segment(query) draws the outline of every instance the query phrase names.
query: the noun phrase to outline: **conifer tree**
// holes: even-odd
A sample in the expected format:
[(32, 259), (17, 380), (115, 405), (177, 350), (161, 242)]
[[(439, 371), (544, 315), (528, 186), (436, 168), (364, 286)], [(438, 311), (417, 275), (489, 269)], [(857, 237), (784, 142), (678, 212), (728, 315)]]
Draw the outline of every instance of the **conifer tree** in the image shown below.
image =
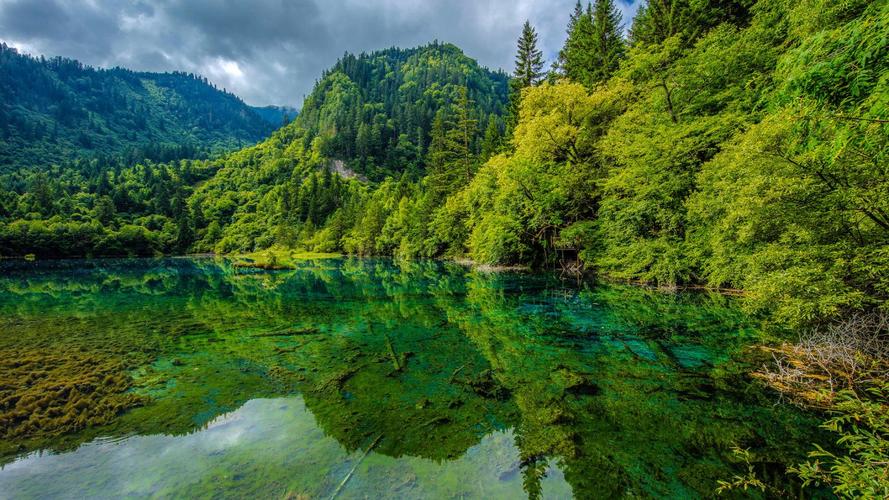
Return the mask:
[(509, 90), (510, 108), (507, 123), (508, 132), (514, 127), (518, 120), (518, 111), (522, 89), (538, 84), (544, 75), (542, 51), (538, 47), (538, 35), (527, 19), (524, 24), (522, 34), (518, 41), (518, 48), (515, 62), (516, 66)]
[(449, 129), (453, 128), (453, 123), (448, 119), (444, 108), (440, 108), (434, 118), (430, 135), (430, 142), (426, 162), (429, 183), (432, 190), (437, 196), (443, 197), (447, 195), (452, 184), (451, 173), (451, 167), (454, 163), (456, 146), (453, 140), (453, 135), (449, 134)]
[(514, 79), (518, 81), (519, 89), (535, 85), (539, 82), (543, 75), (543, 64), (542, 52), (538, 47), (538, 36), (535, 30), (531, 25), (529, 21), (525, 21), (522, 33), (518, 41), (518, 50), (515, 62), (516, 66), (514, 75)]
[(427, 162), (431, 187), (438, 196), (447, 195), (468, 184), (475, 172), (477, 163), (473, 142), (478, 130), (478, 121), (473, 114), (474, 103), (469, 97), (467, 87), (461, 87), (457, 102), (453, 105), (452, 120), (441, 108), (436, 115), (433, 125)]
[(576, 82), (585, 84), (589, 86), (591, 69), (594, 60), (593, 53), (593, 25), (591, 8), (588, 3), (586, 9), (579, 9), (580, 5), (578, 4), (569, 22), (569, 33), (565, 45), (560, 53), (560, 57), (564, 60), (562, 70), (564, 76)]
[(461, 184), (463, 185), (467, 184), (473, 175), (475, 170), (476, 159), (473, 146), (473, 140), (476, 136), (478, 128), (478, 121), (473, 114), (474, 108), (474, 104), (473, 100), (469, 98), (468, 90), (464, 85), (459, 92), (459, 96), (456, 106), (456, 127), (454, 132), (456, 136), (454, 141), (457, 145), (456, 155), (462, 171), (459, 175), (463, 177)]
[(621, 14), (615, 5), (613, 0), (596, 0), (591, 20), (592, 36), (592, 64), (590, 68), (590, 83), (594, 84), (608, 79), (618, 68), (620, 59), (624, 56), (625, 50), (621, 24)]
[(578, 0), (572, 13), (569, 19), (568, 25), (566, 29), (567, 37), (565, 44), (559, 53), (557, 60), (554, 64), (554, 71), (565, 77), (568, 65), (569, 58), (573, 56), (574, 44), (576, 40), (574, 37), (576, 25), (584, 14), (583, 8), (579, 0)]

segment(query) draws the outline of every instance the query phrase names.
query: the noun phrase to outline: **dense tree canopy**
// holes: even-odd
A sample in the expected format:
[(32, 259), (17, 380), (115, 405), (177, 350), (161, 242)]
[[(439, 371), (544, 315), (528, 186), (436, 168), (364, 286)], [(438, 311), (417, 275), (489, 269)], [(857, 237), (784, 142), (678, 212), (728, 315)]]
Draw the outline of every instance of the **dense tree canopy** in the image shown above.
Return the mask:
[[(418, 176), (424, 169), (434, 123), (439, 112), (443, 113), (442, 119), (450, 120), (451, 106), (465, 92), (473, 106), (468, 111), (478, 123), (487, 123), (489, 115), (501, 116), (506, 102), (507, 78), (504, 73), (488, 71), (466, 56), (455, 45), (436, 43), (414, 49), (391, 49), (360, 55), (347, 54), (325, 73), (305, 102), (297, 124), (304, 131), (303, 144), (305, 149), (314, 148), (327, 158), (341, 160), (350, 168), (376, 181), (406, 171)], [(484, 131), (473, 130), (469, 140), (472, 151), (477, 152)]]
[[(0, 172), (23, 167), (40, 167), (68, 162), (80, 157), (118, 156), (133, 161), (147, 157), (164, 161), (176, 151), (176, 159), (194, 157), (194, 149), (220, 153), (255, 143), (281, 124), (280, 118), (272, 125), (235, 96), (215, 87), (204, 78), (182, 72), (166, 73), (135, 72), (123, 69), (95, 69), (73, 60), (57, 57), (49, 59), (37, 58), (22, 54), (4, 44), (0, 44)], [(165, 154), (155, 154), (159, 149)]]
[[(57, 255), (199, 251), (246, 251), (278, 244), (316, 250), (415, 257), (466, 257), (489, 264), (531, 263), (548, 266), (575, 259), (601, 275), (668, 286), (694, 284), (745, 289), (751, 309), (775, 311), (780, 322), (802, 325), (857, 309), (885, 307), (889, 292), (886, 148), (887, 8), (885, 2), (750, 0), (697, 2), (650, 0), (632, 25), (629, 43), (618, 34), (622, 23), (611, 1), (601, 0), (573, 12), (555, 76), (539, 83), (539, 52), (530, 23), (520, 36), (516, 79), (518, 112), (514, 126), (508, 127), (507, 76), (486, 71), (449, 44), (345, 56), (323, 75), (298, 118), (264, 142), (214, 160), (139, 165), (87, 162), (60, 167), (49, 175), (25, 169), (6, 176), (0, 204), (0, 253)], [(97, 236), (73, 238), (95, 243), (61, 249), (53, 238), (69, 238), (74, 229)], [(111, 237), (134, 242), (131, 246), (104, 240)]]

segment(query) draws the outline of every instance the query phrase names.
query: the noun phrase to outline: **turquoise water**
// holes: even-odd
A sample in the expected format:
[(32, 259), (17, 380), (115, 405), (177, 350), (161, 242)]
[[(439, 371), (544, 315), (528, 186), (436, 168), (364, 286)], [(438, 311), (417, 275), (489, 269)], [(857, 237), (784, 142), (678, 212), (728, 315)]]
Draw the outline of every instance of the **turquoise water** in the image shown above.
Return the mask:
[(801, 461), (814, 442), (826, 442), (817, 429), (819, 419), (783, 404), (746, 374), (763, 361), (755, 348), (762, 335), (728, 297), (703, 294), (667, 294), (638, 288), (562, 280), (549, 274), (478, 273), (456, 265), (428, 262), (401, 264), (385, 260), (318, 260), (289, 271), (236, 270), (225, 260), (202, 259), (0, 262), (0, 435), (0, 498), (156, 496), (307, 498), (598, 498), (612, 496), (713, 497), (718, 482), (748, 471), (732, 448), (750, 449), (754, 471), (776, 492), (799, 494), (799, 487), (785, 469)]

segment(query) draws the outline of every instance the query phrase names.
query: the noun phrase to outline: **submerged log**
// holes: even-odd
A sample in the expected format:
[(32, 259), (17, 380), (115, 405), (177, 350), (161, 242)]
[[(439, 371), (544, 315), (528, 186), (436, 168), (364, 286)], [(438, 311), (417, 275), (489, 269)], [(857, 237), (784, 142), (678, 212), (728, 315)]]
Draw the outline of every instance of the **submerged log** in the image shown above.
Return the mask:
[(335, 499), (341, 492), (346, 484), (352, 476), (365, 457), (375, 448), (383, 436), (383, 434), (379, 434), (354, 465), (338, 486), (331, 496), (331, 500)]
[(277, 331), (255, 334), (251, 336), (256, 338), (263, 337), (288, 337), (292, 336), (315, 335), (320, 333), (319, 328), (309, 327), (303, 328), (291, 328)]

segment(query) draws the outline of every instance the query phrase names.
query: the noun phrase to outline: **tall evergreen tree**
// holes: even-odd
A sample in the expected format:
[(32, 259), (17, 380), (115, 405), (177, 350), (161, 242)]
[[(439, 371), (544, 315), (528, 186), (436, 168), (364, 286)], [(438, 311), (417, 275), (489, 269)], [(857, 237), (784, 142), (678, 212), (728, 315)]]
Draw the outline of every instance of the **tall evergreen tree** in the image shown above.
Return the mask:
[(568, 25), (566, 29), (567, 37), (565, 44), (558, 54), (557, 60), (554, 64), (554, 70), (562, 76), (566, 76), (566, 69), (569, 65), (569, 58), (573, 56), (574, 44), (575, 40), (574, 35), (577, 24), (584, 14), (584, 10), (579, 0), (578, 0), (572, 13), (569, 19)]
[(577, 82), (587, 84), (591, 81), (590, 73), (593, 62), (593, 41), (594, 35), (591, 6), (588, 4), (586, 9), (577, 10), (578, 4), (569, 22), (569, 33), (565, 45), (559, 55), (563, 59), (562, 72), (565, 77)]
[(447, 195), (468, 184), (475, 172), (477, 163), (473, 142), (478, 130), (478, 122), (473, 112), (475, 103), (469, 98), (467, 88), (462, 86), (458, 99), (453, 108), (452, 118), (446, 114), (444, 110), (439, 110), (433, 123), (429, 152), (427, 162), (431, 187), (438, 197)]
[(429, 184), (433, 192), (438, 196), (442, 198), (448, 194), (453, 183), (451, 167), (454, 163), (457, 146), (452, 135), (448, 133), (453, 127), (453, 123), (446, 114), (445, 110), (441, 107), (435, 115), (430, 134), (430, 142), (426, 162)]
[(460, 185), (466, 185), (474, 174), (477, 160), (473, 145), (473, 141), (477, 134), (478, 128), (478, 121), (475, 117), (474, 110), (475, 103), (469, 98), (468, 90), (465, 86), (460, 88), (458, 100), (456, 104), (456, 115), (455, 142), (458, 147), (456, 152), (461, 172), (457, 177), (462, 177)]
[(538, 47), (538, 34), (527, 19), (523, 27), (522, 33), (518, 41), (518, 48), (515, 62), (516, 66), (510, 85), (509, 91), (510, 107), (507, 119), (507, 133), (514, 127), (518, 120), (518, 112), (522, 89), (538, 84), (544, 75), (542, 51)]
[(592, 64), (590, 68), (590, 83), (594, 84), (608, 79), (618, 68), (620, 59), (624, 56), (625, 50), (624, 40), (622, 35), (621, 14), (615, 5), (613, 0), (596, 0), (592, 16)]
[(538, 47), (538, 36), (535, 30), (532, 26), (529, 21), (525, 21), (522, 33), (518, 41), (518, 50), (515, 61), (516, 65), (514, 79), (517, 80), (519, 89), (535, 85), (539, 82), (543, 75), (543, 64), (542, 52)]

